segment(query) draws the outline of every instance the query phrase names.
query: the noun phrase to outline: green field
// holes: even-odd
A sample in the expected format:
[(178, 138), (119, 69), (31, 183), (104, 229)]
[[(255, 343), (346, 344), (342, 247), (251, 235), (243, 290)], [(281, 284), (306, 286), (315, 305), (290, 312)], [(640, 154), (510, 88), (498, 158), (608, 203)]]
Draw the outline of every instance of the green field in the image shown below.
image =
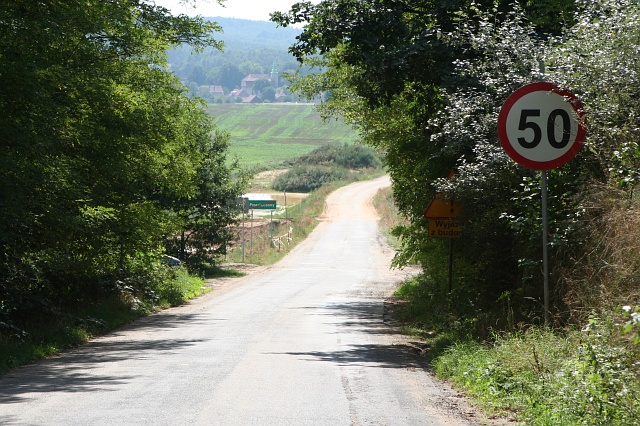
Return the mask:
[(218, 127), (231, 134), (230, 157), (236, 156), (243, 166), (259, 166), (263, 168), (271, 168), (279, 165), (284, 161), (296, 158), (311, 151), (324, 144), (351, 144), (358, 140), (357, 131), (340, 121), (332, 120), (324, 122), (313, 104), (281, 103), (283, 104), (208, 104), (208, 110)]

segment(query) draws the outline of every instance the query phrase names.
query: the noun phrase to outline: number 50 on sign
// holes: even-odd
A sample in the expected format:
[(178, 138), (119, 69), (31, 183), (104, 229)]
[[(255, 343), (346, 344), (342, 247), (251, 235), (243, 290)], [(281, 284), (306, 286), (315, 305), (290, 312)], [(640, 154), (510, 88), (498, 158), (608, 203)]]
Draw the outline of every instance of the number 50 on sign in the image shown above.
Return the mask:
[(582, 105), (574, 95), (549, 82), (539, 82), (526, 85), (511, 94), (501, 108), (498, 121), (498, 132), (501, 144), (509, 156), (520, 165), (536, 170), (548, 170), (561, 166), (573, 158), (580, 149), (585, 138), (584, 113)]

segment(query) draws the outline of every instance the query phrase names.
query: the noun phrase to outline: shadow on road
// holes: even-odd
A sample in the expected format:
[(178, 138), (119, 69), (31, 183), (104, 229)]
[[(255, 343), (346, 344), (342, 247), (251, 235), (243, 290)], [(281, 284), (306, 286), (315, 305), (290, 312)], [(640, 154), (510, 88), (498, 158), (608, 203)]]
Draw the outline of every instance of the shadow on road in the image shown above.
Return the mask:
[(360, 334), (398, 336), (395, 344), (362, 344), (350, 345), (343, 350), (330, 352), (315, 351), (303, 352), (286, 352), (282, 354), (294, 356), (310, 361), (332, 362), (343, 366), (354, 365), (377, 368), (421, 369), (427, 371), (432, 371), (425, 357), (422, 344), (408, 341), (404, 336), (400, 335), (397, 329), (391, 325), (393, 318), (386, 318), (387, 314), (383, 300), (358, 300), (358, 301), (338, 303), (321, 306), (315, 306), (302, 308), (309, 310), (309, 315), (320, 315), (330, 317), (330, 323), (337, 325), (337, 333), (356, 333)]
[(18, 368), (4, 375), (0, 384), (0, 404), (18, 402), (30, 397), (26, 394), (57, 392), (92, 392), (101, 391), (130, 382), (140, 375), (133, 371), (115, 376), (101, 375), (97, 372), (102, 364), (136, 360), (144, 360), (159, 352), (170, 354), (205, 341), (201, 339), (168, 339), (118, 340), (124, 331), (149, 329), (149, 334), (162, 328), (176, 328), (187, 322), (192, 323), (200, 320), (198, 315), (165, 314), (148, 317), (127, 326), (106, 338), (98, 339), (61, 355), (30, 365)]
[(333, 352), (312, 351), (308, 352), (286, 352), (284, 354), (298, 357), (305, 360), (312, 361), (331, 362), (336, 363), (342, 366), (358, 366), (376, 368), (419, 369), (427, 371), (431, 371), (425, 360), (420, 357), (419, 353), (419, 349), (409, 344), (380, 345), (378, 344), (364, 344), (362, 345), (354, 345), (347, 349)]

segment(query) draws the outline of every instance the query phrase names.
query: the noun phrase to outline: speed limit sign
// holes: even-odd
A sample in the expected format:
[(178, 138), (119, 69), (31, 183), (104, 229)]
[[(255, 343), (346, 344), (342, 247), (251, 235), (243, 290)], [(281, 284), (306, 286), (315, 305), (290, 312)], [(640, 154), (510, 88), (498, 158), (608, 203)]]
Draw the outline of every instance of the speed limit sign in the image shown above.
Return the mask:
[(573, 158), (582, 146), (586, 132), (583, 119), (584, 115), (582, 104), (574, 95), (549, 82), (538, 82), (523, 86), (511, 94), (502, 106), (498, 120), (498, 132), (501, 145), (513, 160), (526, 167), (537, 170), (547, 170), (559, 167)]

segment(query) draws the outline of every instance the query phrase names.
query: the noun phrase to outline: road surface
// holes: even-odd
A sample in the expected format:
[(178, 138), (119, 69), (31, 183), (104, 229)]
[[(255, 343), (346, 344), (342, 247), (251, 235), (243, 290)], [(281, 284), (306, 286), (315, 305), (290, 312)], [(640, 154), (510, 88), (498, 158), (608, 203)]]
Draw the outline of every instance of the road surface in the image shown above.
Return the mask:
[(385, 322), (383, 302), (402, 277), (402, 272), (388, 270), (392, 252), (381, 239), (370, 200), (377, 190), (389, 184), (388, 177), (352, 184), (330, 195), (318, 228), (277, 265), (259, 268), (246, 277), (226, 281), (190, 304), (158, 313), (60, 356), (15, 370), (0, 378), (0, 425), (468, 425), (477, 423), (462, 399), (431, 376), (412, 347)]

